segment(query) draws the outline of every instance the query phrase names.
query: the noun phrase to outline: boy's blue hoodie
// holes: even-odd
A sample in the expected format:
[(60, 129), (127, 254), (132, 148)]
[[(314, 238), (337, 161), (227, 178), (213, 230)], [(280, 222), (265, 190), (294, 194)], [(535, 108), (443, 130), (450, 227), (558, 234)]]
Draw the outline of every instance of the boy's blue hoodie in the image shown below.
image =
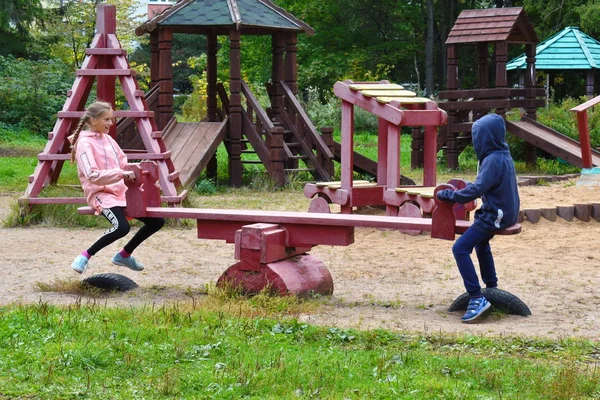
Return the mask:
[(475, 122), (472, 127), (472, 141), (479, 164), (479, 171), (474, 183), (469, 183), (464, 189), (452, 192), (450, 199), (458, 203), (466, 203), (481, 196), (482, 206), (476, 212), (473, 228), (483, 231), (493, 231), (503, 229), (517, 223), (520, 206), (515, 167), (505, 139), (506, 135), (504, 119), (496, 114), (488, 114)]

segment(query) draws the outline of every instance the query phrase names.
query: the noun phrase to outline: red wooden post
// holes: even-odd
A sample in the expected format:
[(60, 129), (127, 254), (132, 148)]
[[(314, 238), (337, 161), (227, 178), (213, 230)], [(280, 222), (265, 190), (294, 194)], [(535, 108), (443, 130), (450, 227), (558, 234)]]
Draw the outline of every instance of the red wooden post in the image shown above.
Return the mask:
[(341, 206), (341, 212), (347, 214), (352, 213), (351, 196), (351, 190), (353, 178), (354, 153), (353, 151), (354, 119), (354, 106), (350, 103), (346, 101), (342, 101), (341, 120), (341, 132), (342, 136), (341, 143), (341, 188), (348, 192), (348, 202)]
[[(504, 88), (508, 86), (506, 67), (508, 52), (508, 43), (504, 42), (497, 42), (496, 45), (496, 88)], [(505, 118), (506, 108), (496, 108), (496, 113), (500, 115)]]
[(388, 163), (387, 158), (388, 136), (388, 122), (379, 116), (378, 121), (378, 148), (377, 171), (377, 184), (383, 186), (387, 185), (387, 171)]
[[(101, 4), (96, 7), (97, 16), (96, 19), (96, 25), (97, 33), (102, 36), (98, 48), (104, 48), (108, 47), (108, 39), (107, 35), (116, 33), (116, 6), (107, 4)], [(111, 104), (115, 109), (115, 90), (116, 76), (99, 75), (97, 78), (97, 99)], [(112, 63), (108, 57), (102, 57), (98, 65), (100, 69), (112, 69)], [(116, 138), (116, 124), (113, 124), (108, 133), (114, 138)]]
[[(386, 179), (387, 189), (392, 191), (399, 186), (401, 173), (400, 172), (401, 165), (400, 160), (400, 142), (401, 138), (400, 131), (400, 127), (397, 125), (389, 123), (388, 128), (387, 140), (388, 144), (387, 149), (387, 175)], [(390, 216), (396, 216), (398, 212), (398, 207), (392, 205), (386, 204), (386, 214)]]
[(423, 167), (423, 156), (424, 134), (422, 127), (413, 127), (411, 130), (411, 168), (415, 169)]
[[(424, 157), (423, 186), (436, 186), (437, 182), (436, 173), (437, 175), (437, 127), (432, 125), (426, 125), (424, 128)], [(437, 110), (437, 104), (433, 102), (429, 102), (424, 105), (427, 110)]]
[(159, 31), (155, 30), (150, 33), (150, 76), (151, 80), (150, 87), (151, 88), (159, 84), (160, 76), (159, 78), (160, 61), (158, 32)]
[(478, 88), (489, 88), (489, 71), (488, 56), (489, 58), (488, 49), (488, 42), (478, 43), (478, 67), (477, 80)]
[(438, 200), (436, 195), (440, 190), (449, 189), (455, 190), (455, 187), (449, 184), (443, 184), (436, 187), (434, 191), (434, 200), (436, 204), (436, 207), (433, 212), (432, 217), (432, 222), (431, 237), (441, 239), (454, 240), (455, 234), (456, 217), (453, 211), (453, 204)]
[(587, 110), (585, 110), (577, 113), (578, 127), (579, 132), (580, 144), (582, 155), (582, 160), (583, 168), (588, 168), (588, 169), (593, 167), (592, 161), (591, 148), (589, 133)]
[(230, 44), (230, 100), (229, 133), (230, 142), (229, 163), (230, 186), (239, 187), (242, 185), (242, 171), (241, 154), (242, 148), (241, 144), (242, 134), (242, 120), (241, 89), (241, 64), (240, 41), (240, 32), (234, 28), (229, 32)]
[(297, 57), (297, 33), (293, 32), (288, 34), (286, 38), (285, 49), (285, 74), (284, 78), (290, 89), (295, 96), (298, 90), (297, 81), (298, 70)]
[[(453, 125), (458, 122), (458, 111), (454, 110), (448, 110), (448, 120), (446, 128), (446, 148), (445, 152), (447, 168), (454, 169), (458, 168), (458, 156), (457, 133), (453, 131)], [(447, 46), (447, 90), (459, 90), (458, 67), (458, 61), (457, 46), (453, 44)]]
[(217, 37), (216, 33), (211, 33), (207, 35), (207, 72), (206, 70), (207, 78), (207, 113), (209, 121), (213, 122), (217, 121)]
[(284, 61), (285, 39), (282, 34), (276, 34), (278, 33), (272, 35), (272, 84), (273, 82), (271, 97), (271, 107), (273, 120), (278, 120), (280, 111), (283, 106), (283, 91), (280, 84), (284, 79)]
[(569, 110), (577, 113), (577, 117), (580, 140), (580, 144), (582, 155), (582, 160), (583, 168), (591, 168), (593, 167), (591, 151), (591, 145), (589, 135), (589, 130), (587, 112), (588, 109), (600, 103), (600, 95), (576, 107)]
[(284, 141), (283, 137), (284, 133), (284, 127), (275, 127), (268, 136), (267, 141), (268, 148), (269, 148), (271, 164), (272, 168), (271, 177), (274, 183), (280, 186), (285, 184), (286, 180), (285, 167), (285, 151), (283, 147)]
[(157, 123), (159, 130), (163, 129), (173, 116), (173, 82), (172, 59), (172, 40), (173, 36), (172, 31), (168, 28), (160, 28), (158, 36), (159, 42), (159, 52), (160, 56), (159, 67), (159, 88), (158, 111), (159, 117)]

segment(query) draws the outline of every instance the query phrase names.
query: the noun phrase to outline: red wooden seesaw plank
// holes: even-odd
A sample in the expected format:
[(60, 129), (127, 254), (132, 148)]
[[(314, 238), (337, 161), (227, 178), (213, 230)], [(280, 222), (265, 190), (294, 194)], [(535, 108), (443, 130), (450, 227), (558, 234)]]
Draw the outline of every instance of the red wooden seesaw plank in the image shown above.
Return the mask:
[[(255, 210), (208, 209), (192, 208), (181, 208), (147, 207), (145, 216), (152, 217), (194, 219), (198, 221), (225, 222), (234, 225), (246, 225), (256, 223), (267, 223), (321, 227), (333, 226), (344, 227), (360, 227), (398, 229), (411, 229), (425, 231), (432, 231), (432, 219), (426, 218), (413, 218), (350, 214), (335, 214), (300, 212), (287, 212)], [(471, 226), (472, 222), (468, 221), (457, 220), (455, 224), (455, 232), (459, 234), (463, 233)], [(521, 226), (517, 224), (497, 233), (503, 235), (515, 234), (521, 232)], [(85, 214), (92, 213), (91, 207), (80, 207), (79, 212)]]

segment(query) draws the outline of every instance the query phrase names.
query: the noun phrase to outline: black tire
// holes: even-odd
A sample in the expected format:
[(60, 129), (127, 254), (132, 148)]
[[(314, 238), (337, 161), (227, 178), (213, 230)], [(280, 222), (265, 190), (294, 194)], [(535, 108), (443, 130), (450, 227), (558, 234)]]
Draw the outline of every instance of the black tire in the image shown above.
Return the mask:
[(137, 288), (138, 286), (134, 281), (127, 277), (119, 274), (113, 273), (105, 273), (91, 276), (83, 280), (82, 283), (86, 284), (99, 289), (106, 291), (118, 291), (123, 292), (131, 290)]
[[(527, 305), (517, 297), (509, 292), (495, 288), (483, 288), (482, 291), (483, 296), (496, 308), (510, 314), (513, 314), (523, 316), (528, 316), (532, 314)], [(448, 309), (449, 313), (460, 310), (466, 310), (469, 300), (469, 294), (466, 292), (461, 295), (452, 303)]]
[(415, 181), (403, 175), (401, 175), (400, 180), (400, 185), (404, 186), (413, 185), (413, 186), (416, 185)]

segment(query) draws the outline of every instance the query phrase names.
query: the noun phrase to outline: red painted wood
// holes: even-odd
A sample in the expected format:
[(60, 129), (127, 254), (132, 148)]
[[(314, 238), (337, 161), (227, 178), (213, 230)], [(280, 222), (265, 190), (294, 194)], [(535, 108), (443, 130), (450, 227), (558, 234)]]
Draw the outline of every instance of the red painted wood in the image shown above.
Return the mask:
[(303, 254), (292, 258), (266, 264), (259, 264), (259, 272), (249, 268), (247, 264), (240, 261), (228, 269), (217, 281), (217, 286), (239, 288), (245, 294), (256, 294), (268, 288), (277, 295), (295, 295), (299, 297), (308, 297), (315, 294), (328, 295), (333, 294), (333, 280), (329, 272), (322, 262), (311, 255)]
[(356, 105), (384, 119), (389, 122), (397, 125), (402, 122), (403, 112), (395, 107), (377, 102), (374, 98), (367, 98), (356, 92), (351, 90), (347, 84), (339, 81), (334, 86), (334, 94), (340, 98), (354, 105)]
[[(387, 177), (386, 179), (388, 187), (393, 188), (398, 187), (400, 183), (400, 170), (401, 166), (400, 159), (400, 143), (401, 133), (398, 125), (388, 124), (387, 144), (388, 142), (387, 151)], [(388, 205), (386, 209), (387, 215), (397, 215), (397, 207)]]
[(85, 50), (85, 54), (88, 55), (103, 55), (107, 56), (111, 55), (116, 56), (123, 56), (127, 55), (127, 51), (123, 49), (119, 48), (89, 48)]
[(600, 102), (600, 96), (570, 110), (572, 111), (576, 111), (577, 115), (577, 120), (580, 142), (582, 161), (583, 168), (592, 168), (593, 166), (589, 130), (587, 110), (590, 107)]
[(387, 184), (387, 153), (388, 139), (387, 135), (388, 127), (387, 128), (388, 122), (382, 118), (378, 118), (378, 147), (377, 170), (377, 184), (384, 186)]
[[(145, 110), (140, 111), (120, 110), (116, 110), (112, 113), (115, 117), (119, 117), (128, 118), (128, 117), (135, 118), (154, 118), (154, 112)], [(85, 113), (85, 111), (61, 111), (57, 113), (58, 118), (63, 118), (80, 119)]]
[[(421, 210), (417, 205), (409, 201), (407, 201), (399, 207), (398, 212), (398, 217), (419, 218), (423, 218)], [(413, 236), (419, 236), (422, 232), (421, 230), (409, 229), (399, 229), (400, 232)]]
[(96, 69), (92, 70), (78, 69), (76, 71), (76, 75), (81, 76), (135, 76), (135, 71), (127, 69)]
[(452, 208), (452, 204), (438, 200), (436, 196), (440, 190), (450, 189), (455, 190), (456, 188), (449, 184), (441, 184), (434, 191), (434, 200), (436, 204), (436, 207), (433, 212), (432, 219), (431, 237), (450, 240), (454, 240), (456, 231), (455, 227), (457, 222)]
[(315, 197), (310, 203), (309, 205), (308, 212), (321, 213), (331, 213), (331, 212), (328, 200), (322, 197)]
[(348, 203), (341, 205), (341, 212), (347, 214), (352, 212), (351, 196), (350, 189), (352, 185), (353, 175), (353, 159), (354, 153), (353, 149), (354, 123), (354, 107), (351, 102), (342, 101), (341, 122), (342, 139), (341, 142), (341, 158), (343, 161), (341, 164), (341, 188), (348, 193)]

